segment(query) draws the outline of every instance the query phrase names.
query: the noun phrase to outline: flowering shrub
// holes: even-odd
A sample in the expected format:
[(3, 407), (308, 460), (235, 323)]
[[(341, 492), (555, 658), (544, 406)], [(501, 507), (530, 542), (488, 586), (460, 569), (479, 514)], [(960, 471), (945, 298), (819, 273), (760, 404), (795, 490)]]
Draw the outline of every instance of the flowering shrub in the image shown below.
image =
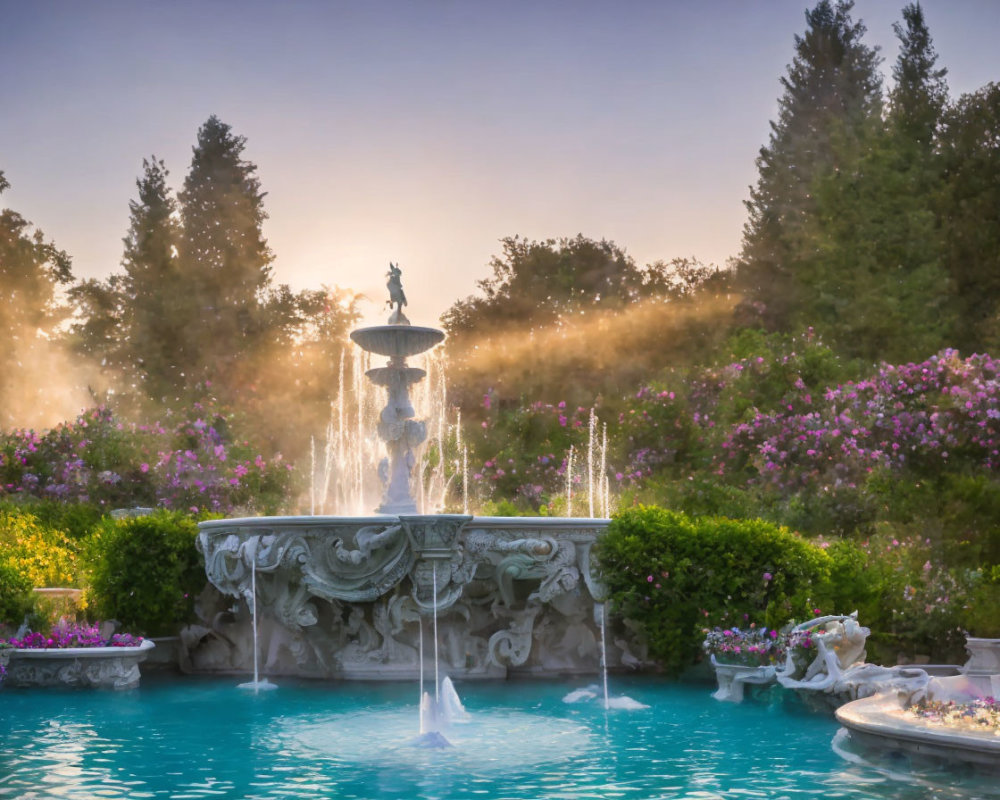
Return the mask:
[(146, 506), (229, 513), (237, 509), (275, 510), (283, 503), (289, 488), (291, 467), (278, 456), (267, 458), (233, 435), (233, 416), (207, 404), (195, 403), (187, 415), (167, 415), (168, 424), (137, 425), (121, 422), (105, 407), (93, 409), (42, 434), (27, 429), (0, 434), (0, 495), (56, 499), (64, 502), (91, 503), (103, 508)]
[(662, 387), (642, 386), (631, 399), (626, 408), (619, 413), (616, 439), (625, 465), (614, 474), (618, 482), (635, 484), (669, 466), (686, 464), (692, 456), (692, 449), (698, 439), (700, 423), (712, 427), (715, 422), (698, 412), (690, 413), (684, 400), (675, 391)]
[(550, 505), (566, 491), (570, 447), (575, 451), (575, 466), (569, 478), (573, 486), (583, 491), (586, 453), (589, 439), (589, 408), (568, 406), (564, 400), (554, 404), (536, 402), (527, 407), (504, 411), (495, 408), (488, 392), (483, 399), (483, 417), (480, 430), (468, 439), (477, 454), (486, 456), (478, 466), (470, 468), (470, 493), (481, 502), (495, 498), (516, 502), (519, 506), (533, 510)]
[(714, 656), (719, 663), (753, 666), (763, 666), (780, 663), (784, 657), (785, 647), (785, 637), (776, 630), (763, 627), (757, 628), (754, 622), (747, 628), (741, 629), (737, 627), (704, 629), (705, 637), (702, 647), (707, 654)]
[(47, 634), (29, 631), (19, 638), (12, 637), (0, 643), (14, 648), (25, 649), (76, 648), (95, 647), (135, 647), (141, 645), (143, 638), (126, 633), (114, 634), (109, 638), (103, 637), (99, 624), (71, 623), (63, 620)]
[(855, 543), (837, 542), (827, 548), (834, 560), (834, 572), (839, 582), (836, 606), (859, 610), (859, 616), (872, 631), (868, 641), (869, 657), (882, 663), (893, 663), (901, 656), (929, 655), (946, 663), (964, 662), (964, 623), (970, 603), (971, 576), (968, 570), (953, 568), (942, 562), (929, 540), (911, 536), (900, 539), (890, 533), (881, 533)]
[(771, 412), (758, 412), (748, 421), (735, 425), (722, 445), (726, 452), (725, 465), (728, 470), (749, 471), (750, 482), (769, 486), (785, 494), (806, 492), (857, 491), (878, 468), (899, 472), (903, 469), (920, 473), (961, 465), (994, 471), (1000, 467), (1000, 362), (978, 354), (962, 361), (955, 351), (947, 350), (919, 364), (883, 365), (873, 378), (829, 388), (822, 397)]

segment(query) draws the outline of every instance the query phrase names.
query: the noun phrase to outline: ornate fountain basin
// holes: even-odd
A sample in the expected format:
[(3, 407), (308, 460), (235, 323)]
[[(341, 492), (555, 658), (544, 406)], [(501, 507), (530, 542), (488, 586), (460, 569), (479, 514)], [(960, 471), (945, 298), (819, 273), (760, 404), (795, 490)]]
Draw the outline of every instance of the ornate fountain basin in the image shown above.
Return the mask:
[(422, 353), (443, 341), (445, 335), (443, 331), (434, 328), (406, 325), (385, 325), (363, 328), (351, 332), (350, 337), (364, 350), (392, 358), (404, 358)]
[[(601, 595), (590, 574), (590, 548), (609, 521), (600, 519), (471, 517), (459, 515), (387, 515), (367, 517), (264, 517), (201, 522), (198, 544), (204, 554), (208, 579), (223, 597), (201, 599), (203, 622), (184, 635), (196, 671), (243, 671), (251, 661), (249, 615), (251, 570), (255, 570), (262, 658), (265, 674), (374, 679), (413, 678), (419, 674), (421, 646), (430, 651), (430, 616), (437, 612), (440, 644), (448, 673), (457, 677), (504, 677), (510, 672), (534, 674), (593, 673), (599, 668), (599, 633), (593, 618), (594, 597)], [(612, 644), (612, 663), (622, 655), (622, 646)], [(224, 597), (246, 600), (235, 605)]]

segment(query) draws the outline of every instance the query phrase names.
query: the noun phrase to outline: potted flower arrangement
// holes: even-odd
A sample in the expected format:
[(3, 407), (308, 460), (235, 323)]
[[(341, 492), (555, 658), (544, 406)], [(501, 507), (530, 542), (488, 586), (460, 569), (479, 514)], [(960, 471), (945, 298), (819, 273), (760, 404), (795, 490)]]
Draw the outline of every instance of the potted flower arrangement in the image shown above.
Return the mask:
[(704, 631), (706, 637), (702, 648), (719, 663), (754, 667), (772, 665), (779, 662), (783, 658), (785, 647), (785, 637), (776, 630), (763, 627), (759, 628), (752, 622), (748, 628), (716, 628)]
[(757, 626), (753, 622), (746, 628), (722, 628), (706, 629), (703, 649), (709, 656), (716, 675), (719, 688), (713, 695), (716, 699), (740, 702), (743, 698), (743, 691), (746, 684), (766, 685), (774, 681), (776, 667), (784, 657), (785, 637), (776, 630)]
[(140, 675), (138, 665), (154, 645), (151, 641), (125, 633), (113, 633), (113, 625), (83, 624), (61, 620), (49, 633), (31, 632), (0, 641), (0, 652), (4, 652), (7, 660), (6, 684), (13, 687), (62, 686), (97, 687), (123, 689), (138, 685)]
[(808, 667), (814, 662), (818, 652), (818, 648), (813, 636), (814, 632), (810, 627), (802, 630), (793, 630), (785, 636), (785, 672), (788, 677), (797, 679), (803, 677)]

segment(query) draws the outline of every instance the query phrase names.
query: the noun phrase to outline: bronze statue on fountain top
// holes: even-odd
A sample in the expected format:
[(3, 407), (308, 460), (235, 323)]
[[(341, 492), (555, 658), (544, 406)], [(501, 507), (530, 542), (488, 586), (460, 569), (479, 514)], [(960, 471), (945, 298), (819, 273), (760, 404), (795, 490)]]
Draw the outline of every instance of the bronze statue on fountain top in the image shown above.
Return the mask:
[(395, 307), (387, 322), (392, 325), (410, 325), (409, 321), (402, 311), (402, 307), (408, 304), (401, 283), (401, 269), (390, 261), (389, 268), (387, 286), (389, 293), (389, 299), (386, 304), (391, 308)]

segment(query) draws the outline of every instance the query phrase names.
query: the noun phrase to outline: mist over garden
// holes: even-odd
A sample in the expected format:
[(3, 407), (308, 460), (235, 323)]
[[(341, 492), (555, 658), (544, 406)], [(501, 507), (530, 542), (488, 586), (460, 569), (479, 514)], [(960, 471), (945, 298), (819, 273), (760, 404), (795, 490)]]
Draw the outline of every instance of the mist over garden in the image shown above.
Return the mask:
[[(813, 614), (853, 612), (873, 631), (870, 656), (960, 660), (965, 632), (1000, 637), (1000, 83), (953, 98), (919, 5), (903, 7), (896, 28), (901, 48), (887, 81), (850, 3), (820, 0), (796, 37), (768, 139), (760, 149), (740, 251), (722, 266), (673, 252), (642, 266), (628, 255), (628, 245), (559, 230), (540, 242), (509, 233), (486, 266), (476, 295), (455, 299), (442, 318), (449, 416), (455, 427), (427, 456), (451, 476), (444, 510), (461, 512), (466, 498), (472, 513), (565, 515), (568, 486), (585, 495), (585, 474), (566, 470), (589, 446), (591, 411), (607, 440), (605, 471), (616, 517), (600, 554), (617, 607), (644, 626), (653, 654), (671, 670), (696, 660), (700, 627), (755, 619), (775, 627)], [(85, 608), (128, 622), (135, 633), (163, 633), (186, 621), (201, 585), (192, 518), (308, 512), (316, 460), (332, 418), (356, 415), (349, 332), (360, 320), (358, 293), (334, 283), (298, 292), (277, 281), (266, 236), (267, 193), (253, 161), (253, 137), (212, 116), (195, 132), (188, 166), (135, 153), (138, 173), (120, 260), (105, 279), (78, 280), (69, 254), (44, 235), (45, 220), (0, 210), (0, 622), (15, 630), (26, 613), (40, 613), (32, 587), (84, 588)], [(158, 508), (146, 522), (113, 522), (112, 509)], [(434, 276), (406, 273), (409, 293), (436, 292)], [(135, 573), (153, 551), (168, 565), (154, 575)]]

